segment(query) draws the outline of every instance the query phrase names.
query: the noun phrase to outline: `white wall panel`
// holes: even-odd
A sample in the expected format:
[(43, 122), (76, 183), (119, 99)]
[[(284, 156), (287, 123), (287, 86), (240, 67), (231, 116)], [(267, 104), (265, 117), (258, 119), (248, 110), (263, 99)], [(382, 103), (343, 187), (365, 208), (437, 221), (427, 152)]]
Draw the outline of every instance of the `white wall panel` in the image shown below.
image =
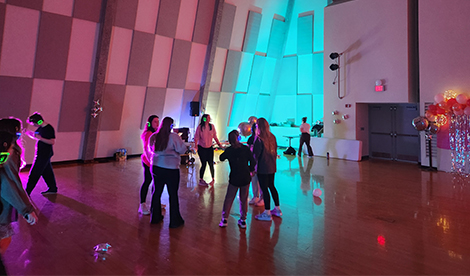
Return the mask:
[(152, 60), (149, 77), (149, 81), (148, 85), (151, 87), (165, 87), (167, 86), (169, 70), (173, 45), (173, 39), (163, 36), (155, 35), (155, 39)]
[(194, 90), (200, 90), (201, 81), (203, 70), (206, 54), (207, 46), (202, 44), (192, 43), (189, 63), (185, 89)]
[(138, 5), (135, 26), (135, 30), (155, 34), (156, 24), (160, 0), (139, 0)]
[(166, 117), (168, 116), (173, 118), (175, 122), (175, 127), (179, 127), (180, 125), (180, 117), (182, 105), (183, 95), (183, 89), (173, 89), (169, 88), (166, 93), (164, 109), (161, 118)]
[(73, 0), (43, 0), (43, 11), (48, 11), (46, 12), (54, 13), (66, 16), (72, 16), (72, 14), (74, 2)]
[(92, 82), (94, 69), (97, 40), (97, 36), (99, 31), (99, 24), (89, 21), (77, 19), (74, 18), (72, 24), (72, 29), (66, 75), (66, 80), (77, 81)]
[(106, 80), (106, 83), (115, 84), (126, 84), (127, 73), (132, 39), (132, 30), (117, 27), (113, 27), (112, 36), (110, 49), (108, 63), (108, 68)]
[(210, 91), (221, 91), (222, 81), (224, 74), (227, 55), (228, 50), (226, 49), (220, 48), (216, 48), (215, 60), (214, 61), (211, 79), (210, 87)]
[(198, 2), (198, 0), (181, 0), (180, 8), (179, 13), (177, 25), (175, 38), (190, 41), (192, 40), (196, 14)]

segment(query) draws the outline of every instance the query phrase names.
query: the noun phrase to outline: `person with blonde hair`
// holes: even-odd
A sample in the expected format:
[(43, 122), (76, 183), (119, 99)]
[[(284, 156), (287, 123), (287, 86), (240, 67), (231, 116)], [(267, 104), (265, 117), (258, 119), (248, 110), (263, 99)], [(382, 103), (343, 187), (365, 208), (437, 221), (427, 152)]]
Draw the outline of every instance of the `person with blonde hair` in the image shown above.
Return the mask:
[[(257, 166), (256, 172), (258, 176), (259, 184), (263, 194), (265, 210), (264, 212), (255, 216), (256, 220), (268, 221), (272, 221), (272, 215), (279, 217), (283, 215), (280, 209), (279, 195), (277, 190), (274, 185), (274, 178), (277, 167), (276, 168), (277, 154), (277, 144), (275, 136), (270, 131), (269, 124), (265, 118), (259, 118), (257, 122), (257, 133), (253, 147), (253, 151)], [(270, 200), (271, 194), (273, 199), (275, 207), (274, 209), (270, 210)]]

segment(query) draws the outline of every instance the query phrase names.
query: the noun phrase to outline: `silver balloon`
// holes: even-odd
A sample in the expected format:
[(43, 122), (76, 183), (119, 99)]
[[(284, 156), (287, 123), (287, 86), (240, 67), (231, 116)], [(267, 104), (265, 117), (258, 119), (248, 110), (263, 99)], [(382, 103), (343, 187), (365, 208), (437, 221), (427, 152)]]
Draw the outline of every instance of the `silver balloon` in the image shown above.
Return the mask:
[(247, 136), (251, 135), (251, 124), (246, 122), (243, 122), (238, 125), (238, 128), (241, 135), (246, 137)]
[(248, 121), (250, 124), (251, 125), (257, 122), (257, 117), (253, 116), (250, 116), (248, 120)]
[(428, 128), (429, 124), (429, 122), (427, 118), (422, 116), (418, 116), (420, 117), (417, 117), (412, 120), (412, 124), (416, 130), (421, 131), (422, 131)]
[(429, 128), (429, 132), (433, 134), (435, 134), (439, 132), (440, 128), (438, 125), (434, 124), (430, 124)]

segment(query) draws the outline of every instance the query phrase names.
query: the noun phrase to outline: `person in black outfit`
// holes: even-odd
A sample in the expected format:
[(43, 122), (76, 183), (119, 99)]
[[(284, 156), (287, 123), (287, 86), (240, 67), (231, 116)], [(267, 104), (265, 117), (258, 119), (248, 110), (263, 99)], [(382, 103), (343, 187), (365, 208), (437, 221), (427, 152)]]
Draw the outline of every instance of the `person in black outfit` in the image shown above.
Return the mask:
[(43, 117), (39, 113), (35, 113), (28, 117), (28, 122), (37, 128), (35, 132), (27, 131), (28, 136), (37, 141), (35, 159), (30, 171), (26, 189), (27, 194), (30, 195), (37, 183), (40, 177), (42, 176), (48, 187), (48, 191), (40, 192), (44, 195), (57, 193), (57, 187), (55, 177), (51, 163), (51, 158), (53, 155), (53, 146), (55, 143), (55, 133), (54, 129), (51, 125), (44, 121)]
[(234, 130), (229, 133), (228, 137), (231, 146), (225, 149), (225, 151), (219, 157), (220, 161), (229, 160), (230, 169), (231, 169), (229, 176), (229, 182), (222, 212), (222, 218), (219, 227), (227, 227), (227, 222), (233, 202), (238, 190), (240, 190), (239, 200), (240, 198), (240, 210), (241, 216), (238, 222), (239, 228), (246, 228), (246, 217), (248, 205), (248, 200), (249, 186), (251, 179), (251, 173), (254, 172), (255, 166), (255, 161), (252, 152), (247, 146), (243, 145), (239, 142), (239, 135), (238, 131)]
[(302, 148), (304, 143), (306, 144), (308, 152), (308, 157), (311, 158), (313, 157), (313, 153), (312, 149), (310, 145), (310, 125), (305, 121), (307, 121), (307, 117), (303, 117), (302, 119), (302, 123), (300, 127), (301, 135), (300, 139), (300, 143), (299, 147), (298, 156), (301, 156), (302, 152)]
[[(251, 182), (252, 182), (252, 190), (253, 196), (251, 200), (249, 202), (250, 205), (260, 206), (264, 206), (264, 202), (261, 189), (260, 188), (257, 173), (253, 174)], [(253, 147), (256, 135), (256, 123), (253, 123), (251, 129), (252, 134), (249, 138), (247, 142), (247, 146), (249, 146), (250, 150), (253, 151)]]

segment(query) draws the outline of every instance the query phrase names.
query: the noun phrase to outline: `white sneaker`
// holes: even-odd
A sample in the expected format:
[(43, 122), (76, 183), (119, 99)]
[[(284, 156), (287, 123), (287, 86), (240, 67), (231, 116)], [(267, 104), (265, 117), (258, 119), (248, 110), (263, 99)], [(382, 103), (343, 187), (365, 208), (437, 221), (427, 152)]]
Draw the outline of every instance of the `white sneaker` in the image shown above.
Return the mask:
[(272, 219), (272, 217), (269, 210), (265, 210), (264, 212), (255, 216), (255, 219), (263, 221), (271, 221)]
[(139, 213), (141, 213), (143, 215), (149, 215), (150, 213), (150, 211), (146, 204), (147, 203), (141, 203), (139, 209)]

